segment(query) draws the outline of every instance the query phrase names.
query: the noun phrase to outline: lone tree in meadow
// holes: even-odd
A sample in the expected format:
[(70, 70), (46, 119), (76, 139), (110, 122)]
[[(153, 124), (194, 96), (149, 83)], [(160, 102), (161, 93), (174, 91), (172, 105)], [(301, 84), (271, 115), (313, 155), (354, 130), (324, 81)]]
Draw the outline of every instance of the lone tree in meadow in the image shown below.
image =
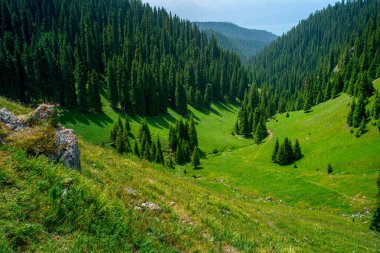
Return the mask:
[(300, 146), (298, 139), (296, 139), (293, 152), (294, 152), (294, 160), (298, 160), (302, 158), (303, 156)]
[(197, 147), (195, 147), (192, 155), (192, 164), (195, 170), (200, 164), (200, 162), (199, 151)]
[(328, 174), (332, 174), (333, 172), (333, 168), (331, 164), (329, 162), (327, 169)]
[(258, 144), (261, 143), (262, 140), (266, 138), (268, 134), (265, 122), (265, 118), (263, 117), (261, 117), (260, 122), (259, 122), (254, 135), (255, 142)]
[(277, 156), (279, 149), (279, 141), (277, 137), (276, 141), (272, 155), (272, 161), (273, 163), (277, 163)]

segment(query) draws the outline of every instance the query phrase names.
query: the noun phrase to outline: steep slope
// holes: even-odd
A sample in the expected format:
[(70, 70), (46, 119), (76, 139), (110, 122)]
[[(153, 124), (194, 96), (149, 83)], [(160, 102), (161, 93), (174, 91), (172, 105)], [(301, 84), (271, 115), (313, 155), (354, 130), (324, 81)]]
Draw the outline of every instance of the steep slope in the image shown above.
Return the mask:
[(371, 96), (370, 80), (380, 77), (380, 49), (379, 45), (380, 31), (380, 3), (376, 0), (366, 0), (364, 1), (349, 1), (341, 2), (314, 13), (307, 19), (300, 22), (297, 26), (274, 42), (252, 60), (252, 67), (254, 78), (258, 85), (268, 90), (270, 104), (276, 111), (281, 112), (292, 110), (300, 110), (307, 104), (315, 105), (334, 97), (342, 91), (355, 96), (363, 92), (365, 96)]
[(242, 97), (249, 78), (248, 72), (236, 55), (220, 48), (215, 40), (208, 40), (195, 24), (172, 15), (161, 8), (153, 8), (139, 1), (98, 0), (100, 1), (53, 0), (31, 1), (25, 0), (0, 0), (1, 17), (0, 22), (0, 87), (0, 95), (26, 103), (35, 104), (47, 101), (57, 103), (67, 108), (74, 108), (86, 111), (99, 112), (101, 108), (100, 94), (105, 93), (113, 108), (117, 108), (142, 115), (156, 115), (160, 113), (166, 113), (168, 108), (173, 108), (181, 114), (186, 114), (188, 104), (200, 107), (209, 105), (210, 101), (222, 101), (227, 97), (232, 100)]
[(197, 26), (206, 33), (208, 37), (215, 36), (216, 39), (221, 47), (225, 49), (235, 51), (239, 56), (243, 63), (247, 63), (250, 58), (255, 55), (261, 51), (274, 40), (278, 37), (277, 36), (269, 32), (262, 30), (247, 29), (238, 26), (231, 23), (219, 22), (196, 22)]
[[(151, 252), (210, 251), (214, 252), (293, 251), (313, 252), (318, 251), (347, 251), (376, 252), (379, 242), (378, 236), (369, 232), (367, 224), (324, 212), (294, 207), (276, 201), (259, 199), (243, 191), (231, 189), (226, 182), (206, 179), (199, 181), (185, 175), (180, 171), (171, 171), (123, 156), (118, 155), (113, 151), (89, 144), (82, 140), (80, 143), (83, 173), (79, 174), (49, 163), (42, 157), (36, 158), (27, 156), (24, 152), (6, 145), (0, 146), (0, 182), (2, 190), (0, 194), (0, 248), (1, 252), (24, 251), (55, 252), (91, 251), (102, 252), (121, 252), (130, 251)], [(149, 201), (161, 206), (160, 212), (141, 208), (141, 204)]]

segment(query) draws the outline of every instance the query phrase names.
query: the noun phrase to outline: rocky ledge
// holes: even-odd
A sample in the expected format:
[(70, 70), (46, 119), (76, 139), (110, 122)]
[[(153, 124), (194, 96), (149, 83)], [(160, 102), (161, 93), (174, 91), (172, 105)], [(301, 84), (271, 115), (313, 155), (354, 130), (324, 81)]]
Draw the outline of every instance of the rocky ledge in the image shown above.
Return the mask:
[[(62, 163), (69, 168), (79, 171), (81, 170), (80, 159), (80, 154), (77, 136), (75, 134), (73, 129), (68, 129), (60, 127), (55, 128), (55, 141), (55, 148), (53, 153), (48, 155), (48, 158), (57, 163)], [(8, 134), (12, 134), (12, 132), (19, 132), (29, 128), (31, 128), (40, 124), (47, 123), (54, 115), (56, 110), (56, 106), (43, 104), (34, 111), (25, 117), (18, 117), (5, 108), (0, 110), (0, 123), (4, 124), (9, 130)], [(4, 143), (6, 138), (0, 139), (0, 143)]]

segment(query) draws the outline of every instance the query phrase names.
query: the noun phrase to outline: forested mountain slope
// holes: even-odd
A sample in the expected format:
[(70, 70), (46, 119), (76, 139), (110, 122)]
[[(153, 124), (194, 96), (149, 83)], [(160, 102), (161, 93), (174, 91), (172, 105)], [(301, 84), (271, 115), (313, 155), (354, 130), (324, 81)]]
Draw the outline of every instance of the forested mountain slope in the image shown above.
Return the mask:
[(234, 51), (239, 55), (242, 62), (247, 63), (250, 58), (258, 53), (262, 50), (274, 40), (278, 37), (277, 36), (269, 32), (262, 30), (248, 29), (240, 27), (231, 23), (221, 22), (196, 22), (197, 26), (206, 33), (210, 39), (214, 35), (219, 45), (223, 48)]
[(362, 94), (366, 97), (371, 96), (373, 91), (371, 81), (380, 76), (380, 2), (375, 0), (344, 1), (316, 12), (307, 19), (301, 22), (293, 29), (270, 45), (253, 59), (251, 64), (255, 81), (259, 86), (266, 89), (270, 95), (270, 111), (277, 111), (281, 112), (301, 109), (305, 106), (309, 107), (334, 97), (340, 92), (344, 91), (351, 95), (357, 95)]
[(125, 1), (111, 0), (44, 0), (40, 1), (18, 0), (0, 0), (0, 7), (0, 84), (0, 95), (33, 104), (43, 101), (58, 103), (68, 108), (77, 108), (90, 111), (101, 111), (100, 93), (105, 92), (113, 107), (142, 115), (155, 115), (159, 113), (165, 113), (168, 107), (175, 108), (180, 114), (185, 114), (189, 103), (198, 107), (209, 106), (210, 102), (229, 98), (233, 100), (237, 97), (242, 98), (249, 79), (248, 73), (241, 65), (238, 56), (221, 50), (214, 39), (208, 41), (205, 34), (200, 32), (196, 25), (171, 15), (163, 9), (152, 8), (138, 0)]

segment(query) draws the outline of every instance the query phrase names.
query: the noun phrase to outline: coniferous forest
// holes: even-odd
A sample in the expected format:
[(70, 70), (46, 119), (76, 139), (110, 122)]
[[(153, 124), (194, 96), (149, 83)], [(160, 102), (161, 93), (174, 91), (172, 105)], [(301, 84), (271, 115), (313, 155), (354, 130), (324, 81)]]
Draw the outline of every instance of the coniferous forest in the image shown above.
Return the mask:
[(0, 95), (25, 103), (36, 104), (42, 102), (58, 103), (65, 107), (97, 112), (101, 110), (101, 95), (105, 95), (113, 107), (141, 115), (154, 115), (166, 112), (168, 107), (173, 108), (185, 115), (188, 104), (201, 108), (213, 101), (242, 99), (249, 80), (248, 72), (241, 64), (237, 55), (223, 50), (217, 45), (215, 38), (207, 39), (205, 34), (200, 32), (195, 24), (183, 20), (159, 8), (154, 8), (137, 0), (128, 1), (110, 0), (45, 0), (39, 1), (17, 0), (0, 0), (1, 17), (0, 22), (0, 65), (4, 67), (0, 68)]
[(277, 112), (300, 110), (308, 111), (313, 106), (335, 97), (342, 91), (354, 96), (367, 98), (373, 94), (372, 80), (376, 79), (380, 74), (380, 2), (376, 0), (366, 0), (362, 1), (343, 1), (313, 14), (306, 20), (302, 21), (290, 31), (270, 45), (251, 60), (254, 82), (270, 94), (268, 98), (267, 115), (273, 115)]

